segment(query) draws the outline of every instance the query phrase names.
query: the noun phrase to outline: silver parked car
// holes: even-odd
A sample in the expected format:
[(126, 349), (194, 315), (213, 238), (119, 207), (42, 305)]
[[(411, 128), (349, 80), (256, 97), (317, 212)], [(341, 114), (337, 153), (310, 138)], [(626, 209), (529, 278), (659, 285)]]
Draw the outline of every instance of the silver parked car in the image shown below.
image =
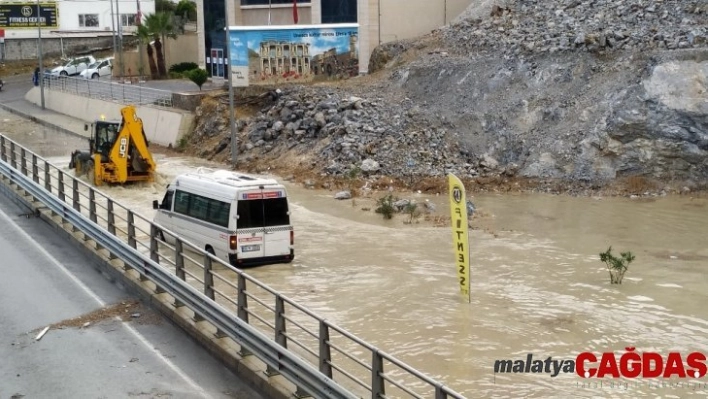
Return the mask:
[(83, 71), (88, 68), (88, 66), (96, 62), (95, 58), (91, 56), (85, 56), (72, 59), (66, 64), (62, 66), (57, 67), (51, 70), (50, 74), (54, 76), (71, 76), (80, 74)]
[(86, 79), (96, 79), (107, 76), (111, 76), (113, 67), (113, 56), (105, 59), (97, 61), (80, 73), (80, 76)]

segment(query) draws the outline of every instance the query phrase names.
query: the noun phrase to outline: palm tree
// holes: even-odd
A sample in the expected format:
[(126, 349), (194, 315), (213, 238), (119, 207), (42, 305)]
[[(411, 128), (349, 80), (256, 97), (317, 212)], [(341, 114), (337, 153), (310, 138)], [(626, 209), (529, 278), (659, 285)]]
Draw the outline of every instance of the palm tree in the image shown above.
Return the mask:
[(138, 28), (137, 32), (139, 40), (147, 46), (147, 51), (150, 74), (152, 79), (158, 79), (158, 70), (153, 56), (154, 52), (152, 45), (150, 44), (150, 40), (152, 36), (146, 26), (141, 24)]
[(158, 13), (146, 15), (145, 24), (148, 32), (153, 35), (154, 41), (155, 51), (157, 59), (157, 67), (160, 77), (167, 77), (167, 70), (165, 64), (165, 57), (163, 49), (163, 45), (168, 37), (175, 39), (177, 36), (175, 29), (172, 23), (173, 13), (158, 12)]

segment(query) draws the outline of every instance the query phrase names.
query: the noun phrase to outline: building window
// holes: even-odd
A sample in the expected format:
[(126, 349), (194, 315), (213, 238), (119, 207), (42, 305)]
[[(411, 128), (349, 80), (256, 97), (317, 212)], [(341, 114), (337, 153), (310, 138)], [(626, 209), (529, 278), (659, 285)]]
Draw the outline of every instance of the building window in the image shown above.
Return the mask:
[(98, 19), (98, 14), (83, 14), (79, 15), (79, 26), (82, 27), (97, 27), (99, 26)]
[(134, 26), (136, 26), (136, 14), (121, 14), (121, 23), (123, 27)]
[[(293, 0), (240, 0), (242, 6), (257, 5), (266, 5), (289, 4), (293, 4)], [(297, 0), (297, 3), (311, 3), (311, 0)]]
[(321, 5), (321, 23), (357, 23), (357, 0), (322, 0)]

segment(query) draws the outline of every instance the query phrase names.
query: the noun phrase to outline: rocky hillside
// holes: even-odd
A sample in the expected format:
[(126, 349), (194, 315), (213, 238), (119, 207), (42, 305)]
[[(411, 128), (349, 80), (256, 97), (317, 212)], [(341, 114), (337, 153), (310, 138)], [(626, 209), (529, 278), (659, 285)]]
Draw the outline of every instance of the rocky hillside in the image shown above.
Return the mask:
[[(499, 176), (517, 181), (560, 182), (569, 186), (602, 186), (619, 178), (632, 176), (685, 189), (703, 189), (708, 175), (708, 3), (704, 1), (645, 0), (641, 1), (606, 0), (518, 1), (477, 1), (453, 24), (415, 41), (390, 43), (375, 49), (369, 69), (375, 73), (335, 85), (283, 87), (261, 97), (250, 108), (250, 118), (240, 118), (239, 166), (267, 165), (277, 168), (305, 168), (322, 175), (349, 176), (362, 172), (368, 176), (382, 175), (404, 179), (440, 178), (450, 171), (470, 180)], [(197, 128), (189, 141), (202, 157), (229, 160), (228, 114), (223, 103), (208, 102), (199, 110)]]

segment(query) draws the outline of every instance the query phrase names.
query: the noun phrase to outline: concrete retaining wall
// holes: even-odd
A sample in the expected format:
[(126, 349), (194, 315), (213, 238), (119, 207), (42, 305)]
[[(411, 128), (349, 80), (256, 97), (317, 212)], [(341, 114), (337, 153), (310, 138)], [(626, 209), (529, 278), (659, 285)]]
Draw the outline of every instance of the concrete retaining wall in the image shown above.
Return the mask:
[[(135, 111), (142, 120), (146, 136), (150, 142), (164, 146), (176, 146), (181, 138), (185, 136), (192, 128), (194, 121), (193, 113), (172, 108), (161, 108), (146, 106), (138, 106)], [(45, 107), (52, 110), (90, 123), (104, 115), (107, 120), (113, 120), (120, 119), (120, 111), (125, 105), (52, 90), (45, 90)], [(26, 100), (37, 105), (41, 105), (41, 95), (39, 87), (33, 87), (25, 96)]]
[[(111, 36), (98, 38), (96, 37), (68, 37), (64, 38), (42, 37), (42, 44), (43, 54), (45, 57), (66, 55), (71, 56), (80, 53), (85, 53), (94, 48), (110, 48), (113, 42)], [(5, 40), (5, 47), (4, 60), (19, 60), (38, 59), (37, 49), (38, 47), (36, 38), (8, 39)]]

